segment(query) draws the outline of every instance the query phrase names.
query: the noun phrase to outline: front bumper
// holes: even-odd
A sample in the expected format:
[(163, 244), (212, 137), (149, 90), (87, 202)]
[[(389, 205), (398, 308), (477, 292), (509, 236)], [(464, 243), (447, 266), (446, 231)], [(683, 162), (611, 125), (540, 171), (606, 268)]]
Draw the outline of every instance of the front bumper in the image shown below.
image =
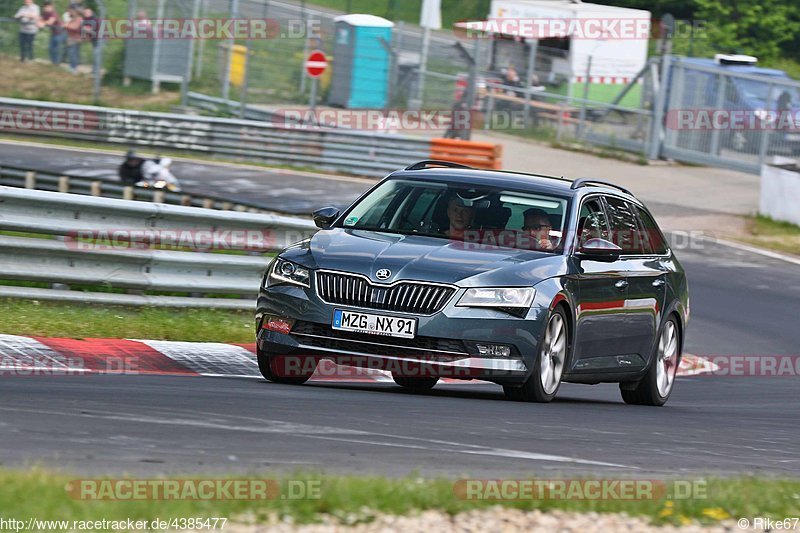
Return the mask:
[[(547, 304), (535, 301), (525, 318), (518, 318), (498, 310), (460, 307), (454, 306), (465, 290), (460, 288), (440, 312), (426, 316), (330, 304), (321, 300), (313, 290), (290, 285), (277, 285), (261, 291), (257, 306), (258, 348), (260, 353), (285, 359), (287, 368), (307, 367), (307, 360), (329, 359), (341, 365), (384, 370), (407, 376), (432, 376), (462, 379), (481, 379), (503, 383), (518, 383), (525, 380), (531, 372), (547, 313)], [(417, 318), (417, 335), (413, 341), (386, 336), (345, 333), (331, 328), (334, 309), (341, 309)], [(287, 334), (261, 328), (262, 320), (266, 315), (296, 320), (291, 333)], [(512, 354), (508, 357), (479, 355), (476, 343), (510, 345)], [(291, 358), (303, 359), (301, 364)]]

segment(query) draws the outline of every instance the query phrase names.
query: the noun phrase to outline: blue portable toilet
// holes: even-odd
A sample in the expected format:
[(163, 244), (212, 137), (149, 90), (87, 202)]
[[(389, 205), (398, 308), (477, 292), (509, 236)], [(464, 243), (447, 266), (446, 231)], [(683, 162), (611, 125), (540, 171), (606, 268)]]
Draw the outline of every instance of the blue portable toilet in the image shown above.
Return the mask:
[(350, 14), (335, 18), (335, 35), (333, 75), (328, 100), (330, 105), (348, 108), (384, 108), (387, 103), (391, 58), (389, 52), (384, 45), (391, 43), (393, 22), (380, 17), (363, 14)]

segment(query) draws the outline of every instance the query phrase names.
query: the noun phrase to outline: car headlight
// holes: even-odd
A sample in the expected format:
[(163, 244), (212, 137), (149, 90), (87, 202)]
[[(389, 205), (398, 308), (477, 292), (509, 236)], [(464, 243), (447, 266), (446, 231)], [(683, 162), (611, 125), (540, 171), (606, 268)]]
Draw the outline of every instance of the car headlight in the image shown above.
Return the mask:
[(277, 257), (273, 262), (265, 279), (265, 288), (282, 283), (288, 283), (298, 285), (306, 288), (310, 287), (309, 279), (310, 277), (308, 269), (289, 261)]
[(508, 308), (517, 310), (522, 309), (528, 309), (533, 301), (535, 294), (535, 289), (531, 288), (469, 288), (464, 294), (458, 302), (457, 306), (468, 307), (488, 307), (505, 309)]

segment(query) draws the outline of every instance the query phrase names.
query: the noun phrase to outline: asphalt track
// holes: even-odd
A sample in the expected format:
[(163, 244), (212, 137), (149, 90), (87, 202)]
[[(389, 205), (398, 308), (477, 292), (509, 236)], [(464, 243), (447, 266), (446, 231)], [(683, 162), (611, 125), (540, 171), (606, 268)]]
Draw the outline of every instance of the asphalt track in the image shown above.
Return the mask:
[[(670, 402), (662, 409), (624, 405), (615, 385), (565, 385), (552, 405), (521, 404), (503, 400), (500, 388), (489, 385), (440, 385), (428, 394), (412, 395), (390, 384), (311, 384), (300, 387), (271, 384), (258, 379), (146, 376), (61, 376), (0, 378), (0, 464), (13, 468), (41, 464), (76, 472), (145, 474), (318, 470), (354, 474), (481, 476), (559, 475), (662, 476), (753, 473), (800, 476), (800, 376), (791, 374), (780, 377), (699, 376), (679, 379)], [(697, 242), (695, 248), (677, 251), (690, 279), (692, 314), (685, 350), (698, 355), (798, 355), (800, 328), (796, 325), (800, 300), (800, 266), (717, 244)], [(274, 174), (260, 170), (266, 186), (276, 187)], [(37, 148), (38, 161), (55, 164), (49, 153)], [(316, 179), (312, 186), (327, 191), (333, 181)], [(356, 183), (353, 195), (364, 186)]]
[[(206, 195), (220, 196), (234, 201), (247, 202), (269, 210), (281, 213), (307, 215), (317, 208), (331, 205), (342, 208), (347, 206), (355, 197), (366, 189), (374, 180), (341, 176), (329, 176), (323, 180), (308, 173), (298, 171), (270, 169), (253, 166), (240, 166), (198, 162), (176, 159), (172, 169), (185, 191), (199, 196)], [(0, 142), (0, 160), (4, 165), (24, 167), (33, 170), (82, 176), (107, 181), (118, 182), (117, 169), (123, 159), (126, 148), (122, 147), (116, 151), (109, 149), (100, 152), (25, 144)]]

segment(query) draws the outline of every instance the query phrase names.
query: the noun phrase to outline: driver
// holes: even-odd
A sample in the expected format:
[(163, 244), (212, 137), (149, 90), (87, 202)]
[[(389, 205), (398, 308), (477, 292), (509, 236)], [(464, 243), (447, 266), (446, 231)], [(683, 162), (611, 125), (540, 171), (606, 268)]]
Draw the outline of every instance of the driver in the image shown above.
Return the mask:
[(451, 239), (463, 240), (465, 230), (469, 229), (474, 219), (475, 213), (474, 207), (468, 206), (458, 196), (454, 196), (448, 201), (447, 211), (447, 215), (449, 222), (449, 227), (446, 233)]

